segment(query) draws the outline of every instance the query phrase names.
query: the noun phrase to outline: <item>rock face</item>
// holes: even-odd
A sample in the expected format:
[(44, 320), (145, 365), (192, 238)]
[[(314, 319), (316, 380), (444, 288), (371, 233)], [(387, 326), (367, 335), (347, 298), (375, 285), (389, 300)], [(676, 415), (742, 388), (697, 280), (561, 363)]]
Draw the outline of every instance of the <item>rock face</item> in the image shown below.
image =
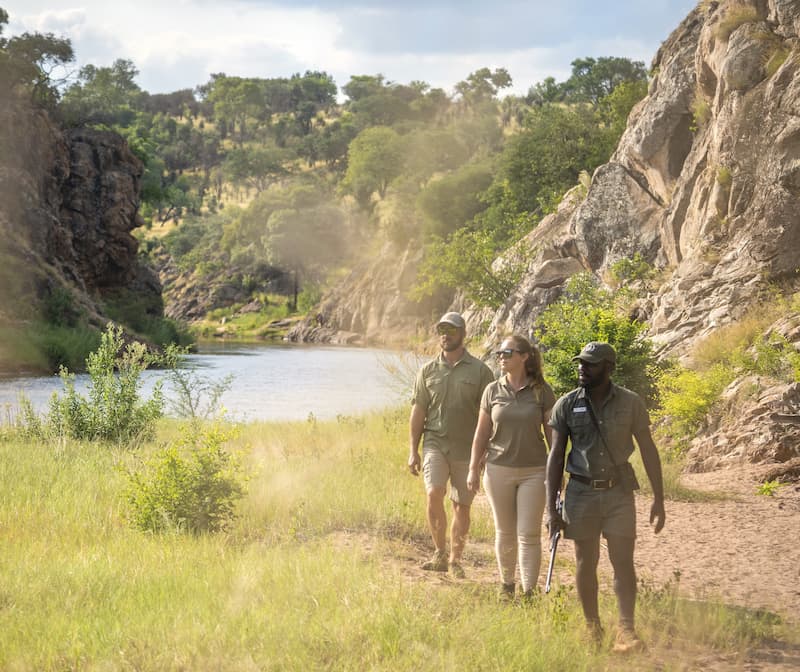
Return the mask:
[[(663, 356), (685, 357), (695, 342), (756, 306), (766, 288), (777, 284), (788, 291), (800, 289), (800, 3), (796, 0), (714, 0), (699, 4), (663, 44), (652, 63), (655, 73), (647, 97), (633, 109), (623, 136), (609, 163), (597, 169), (585, 198), (576, 189), (526, 239), (536, 255), (524, 280), (499, 311), (465, 309), (470, 330), (490, 324), (483, 347), (488, 350), (507, 332), (531, 333), (542, 310), (561, 294), (564, 283), (575, 273), (589, 271), (603, 280), (612, 264), (637, 253), (660, 270), (663, 283), (635, 309), (650, 326), (649, 334)], [(748, 412), (752, 421), (747, 427), (708, 428), (704, 448), (694, 446), (697, 464), (711, 466), (723, 453), (743, 459), (785, 460), (800, 454), (795, 425), (773, 423), (765, 434), (772, 448), (747, 450), (731, 436), (762, 431), (759, 422), (787, 413), (778, 402), (786, 391), (765, 390)], [(364, 334), (389, 302), (381, 297), (379, 309), (363, 301), (348, 329)], [(353, 302), (352, 293), (329, 300), (332, 313)], [(800, 350), (800, 336), (795, 331), (788, 339)]]
[(453, 299), (452, 295), (440, 296), (423, 303), (417, 303), (408, 298), (407, 292), (413, 283), (421, 257), (421, 249), (412, 247), (399, 251), (394, 244), (388, 243), (373, 260), (363, 262), (350, 272), (343, 282), (324, 298), (315, 317), (300, 324), (289, 332), (289, 340), (357, 344), (375, 342), (405, 344), (413, 335), (430, 333), (431, 324), (445, 311)]
[(108, 294), (123, 288), (148, 297), (148, 303), (160, 310), (160, 286), (156, 276), (137, 262), (137, 241), (129, 232), (142, 223), (137, 215), (142, 164), (131, 152), (123, 138), (114, 133), (82, 129), (63, 131), (50, 121), (47, 114), (18, 101), (5, 101), (0, 110), (0, 228), (3, 234), (3, 284), (0, 307), (10, 317), (34, 318), (37, 301), (58, 289), (66, 289), (97, 324), (103, 321), (98, 301)]
[[(611, 161), (596, 171), (584, 202), (570, 203), (531, 234), (529, 243), (542, 251), (514, 297), (495, 315), (491, 337), (506, 329), (529, 331), (539, 311), (559, 289), (557, 285), (545, 288), (537, 280), (544, 266), (558, 262), (562, 268), (591, 271), (602, 278), (611, 264), (636, 253), (663, 270), (667, 281), (639, 308), (650, 323), (650, 334), (664, 354), (682, 356), (690, 343), (743, 314), (771, 282), (797, 282), (800, 214), (800, 59), (797, 52), (798, 2), (711, 3), (694, 10), (660, 48), (654, 62), (655, 75), (647, 97), (633, 110), (627, 128)], [(731, 19), (738, 11), (742, 24), (731, 27)]]

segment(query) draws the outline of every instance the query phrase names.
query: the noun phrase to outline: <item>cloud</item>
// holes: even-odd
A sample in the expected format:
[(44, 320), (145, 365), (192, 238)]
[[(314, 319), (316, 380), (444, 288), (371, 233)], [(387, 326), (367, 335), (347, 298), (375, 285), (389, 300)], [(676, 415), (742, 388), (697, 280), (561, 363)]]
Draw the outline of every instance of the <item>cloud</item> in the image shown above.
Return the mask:
[(258, 77), (283, 77), (307, 70), (323, 70), (332, 74), (341, 87), (352, 75), (381, 73), (394, 82), (424, 80), (447, 91), (479, 67), (506, 67), (514, 79), (514, 93), (522, 93), (549, 75), (561, 80), (568, 76), (572, 59), (588, 56), (626, 56), (649, 63), (661, 43), (695, 4), (696, 0), (616, 0), (612, 4), (590, 0), (496, 0), (493, 4), (484, 0), (229, 0), (223, 3), (210, 0), (137, 0), (80, 0), (80, 9), (71, 4), (74, 0), (6, 0), (3, 4), (11, 16), (10, 31), (36, 30), (70, 37), (79, 64), (109, 65), (118, 57), (132, 60), (141, 73), (138, 83), (153, 93), (193, 87), (206, 81), (211, 72)]

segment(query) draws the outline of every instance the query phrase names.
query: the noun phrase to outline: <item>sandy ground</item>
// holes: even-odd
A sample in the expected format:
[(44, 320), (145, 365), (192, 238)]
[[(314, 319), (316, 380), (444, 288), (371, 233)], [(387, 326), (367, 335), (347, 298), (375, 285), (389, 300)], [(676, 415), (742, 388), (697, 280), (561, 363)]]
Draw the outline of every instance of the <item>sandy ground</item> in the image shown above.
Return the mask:
[[(779, 615), (792, 627), (800, 628), (800, 483), (783, 485), (772, 497), (755, 494), (764, 468), (749, 467), (712, 473), (684, 476), (684, 483), (694, 489), (720, 493), (722, 498), (696, 503), (668, 501), (666, 505), (666, 525), (660, 534), (655, 535), (648, 524), (651, 499), (645, 495), (637, 496), (638, 534), (635, 562), (640, 579), (657, 588), (679, 575), (679, 594), (688, 598), (720, 600), (726, 604), (768, 611)], [(715, 672), (730, 670), (781, 672), (800, 669), (800, 647), (776, 642), (740, 657), (703, 653), (689, 658), (679, 669)], [(408, 545), (398, 556), (384, 559), (408, 580), (445, 584), (454, 582), (448, 575), (419, 570), (419, 564), (431, 551), (429, 544)], [(465, 555), (466, 581), (497, 585), (497, 572), (491, 544), (470, 541)], [(574, 585), (572, 543), (562, 540), (554, 580), (556, 584)], [(673, 651), (651, 652), (647, 660), (642, 660), (641, 669), (663, 669), (665, 659), (674, 670)], [(603, 551), (600, 568), (604, 590), (611, 592), (611, 568)], [(490, 515), (485, 498), (479, 494), (472, 516)], [(547, 557), (544, 557), (540, 585), (544, 583)], [(543, 535), (545, 555), (548, 543)]]

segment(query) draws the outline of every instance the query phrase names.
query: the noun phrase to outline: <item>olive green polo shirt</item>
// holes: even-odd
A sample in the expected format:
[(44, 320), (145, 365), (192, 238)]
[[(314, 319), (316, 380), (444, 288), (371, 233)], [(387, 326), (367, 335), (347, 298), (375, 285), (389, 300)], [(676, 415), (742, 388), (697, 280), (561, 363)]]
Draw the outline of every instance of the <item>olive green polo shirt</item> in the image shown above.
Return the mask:
[[(605, 441), (601, 439), (590, 415), (591, 401), (584, 388), (578, 388), (561, 397), (554, 406), (550, 421), (551, 427), (568, 435), (571, 441), (571, 448), (567, 458), (567, 472), (593, 479), (604, 480), (613, 478), (615, 474), (614, 464), (620, 465), (627, 461), (634, 450), (633, 437), (640, 432), (649, 431), (649, 416), (643, 400), (639, 395), (612, 382), (609, 394), (599, 408), (592, 408)], [(613, 451), (613, 461), (608, 454), (608, 450)]]
[(517, 392), (509, 383), (506, 375), (485, 387), (481, 403), (481, 409), (491, 416), (492, 424), (492, 433), (489, 444), (487, 461), (494, 464), (512, 467), (537, 467), (546, 465), (547, 451), (542, 430), (544, 414), (552, 409), (556, 398), (548, 383), (535, 384), (531, 381)]
[(480, 400), (484, 389), (495, 377), (487, 365), (465, 351), (463, 357), (452, 367), (441, 355), (422, 366), (415, 380), (412, 403), (426, 409), (426, 414), (423, 435), (423, 451), (435, 449), (451, 456), (454, 461), (469, 461), (472, 442), (477, 422)]

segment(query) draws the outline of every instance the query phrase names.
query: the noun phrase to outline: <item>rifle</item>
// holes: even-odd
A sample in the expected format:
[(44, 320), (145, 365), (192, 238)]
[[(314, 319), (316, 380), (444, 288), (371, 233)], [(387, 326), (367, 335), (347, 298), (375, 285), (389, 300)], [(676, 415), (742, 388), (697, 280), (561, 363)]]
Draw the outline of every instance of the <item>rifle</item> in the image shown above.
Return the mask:
[[(550, 536), (550, 556), (545, 585), (545, 594), (549, 593), (551, 588), (551, 583), (559, 540), (561, 536), (561, 529), (559, 528)], [(561, 499), (560, 490), (556, 497), (556, 510), (560, 518), (562, 515), (563, 507), (563, 503)]]

